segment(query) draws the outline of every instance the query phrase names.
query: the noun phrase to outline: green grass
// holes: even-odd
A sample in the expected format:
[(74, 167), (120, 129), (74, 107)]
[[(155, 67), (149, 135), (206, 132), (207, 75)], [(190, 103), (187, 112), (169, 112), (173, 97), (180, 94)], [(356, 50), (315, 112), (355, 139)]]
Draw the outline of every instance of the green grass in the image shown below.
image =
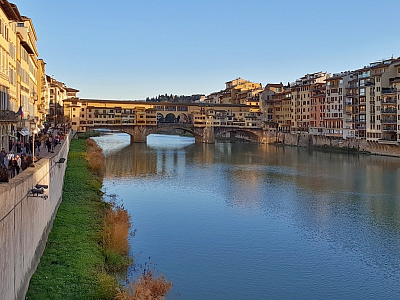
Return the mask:
[(71, 140), (71, 147), (69, 153), (63, 192), (63, 199), (56, 216), (52, 230), (49, 236), (45, 251), (36, 272), (32, 277), (26, 299), (107, 299), (111, 299), (117, 285), (115, 279), (104, 272), (104, 252), (101, 247), (101, 233), (105, 208), (107, 204), (101, 201), (101, 179), (90, 173), (87, 167), (87, 162), (84, 157), (87, 147), (83, 139)]
[(100, 136), (100, 132), (94, 131), (87, 131), (89, 132), (79, 133), (77, 135), (79, 139), (84, 139), (85, 139), (85, 140), (91, 137), (96, 137)]

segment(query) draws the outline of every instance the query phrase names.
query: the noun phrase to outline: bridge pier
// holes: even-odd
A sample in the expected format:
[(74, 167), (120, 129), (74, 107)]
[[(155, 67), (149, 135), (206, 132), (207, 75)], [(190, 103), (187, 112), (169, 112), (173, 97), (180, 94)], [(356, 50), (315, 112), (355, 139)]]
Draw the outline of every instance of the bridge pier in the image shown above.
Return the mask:
[(209, 143), (215, 143), (215, 140), (214, 127), (206, 127), (203, 129), (203, 133), (202, 136), (196, 137), (195, 140), (196, 142)]
[(130, 137), (130, 141), (131, 145), (133, 143), (144, 143), (146, 142), (146, 138), (148, 137), (138, 139), (137, 137), (131, 134)]
[(131, 130), (126, 132), (130, 134), (130, 142), (133, 143), (146, 143), (147, 138), (149, 126), (134, 126), (133, 130)]

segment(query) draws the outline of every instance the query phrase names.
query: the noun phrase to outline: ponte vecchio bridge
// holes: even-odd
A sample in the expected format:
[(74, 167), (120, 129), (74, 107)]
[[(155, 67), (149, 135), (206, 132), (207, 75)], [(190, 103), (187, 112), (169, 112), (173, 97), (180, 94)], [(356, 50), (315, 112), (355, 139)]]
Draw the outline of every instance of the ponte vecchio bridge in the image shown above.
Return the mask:
[(162, 131), (166, 131), (179, 129), (194, 135), (196, 142), (213, 143), (216, 137), (233, 137), (242, 136), (253, 142), (265, 142), (267, 135), (262, 122), (260, 109), (258, 105), (244, 105), (197, 103), (179, 103), (109, 100), (101, 100), (73, 98), (64, 100), (64, 116), (68, 117), (73, 130), (84, 132), (96, 129), (108, 129), (117, 130), (127, 133), (131, 136), (131, 142), (146, 142), (146, 137), (150, 134)]

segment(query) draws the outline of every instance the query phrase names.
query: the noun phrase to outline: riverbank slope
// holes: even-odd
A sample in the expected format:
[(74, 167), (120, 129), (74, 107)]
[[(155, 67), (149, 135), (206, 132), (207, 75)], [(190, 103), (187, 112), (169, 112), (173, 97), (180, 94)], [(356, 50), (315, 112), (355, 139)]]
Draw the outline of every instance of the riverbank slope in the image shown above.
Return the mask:
[(116, 282), (104, 273), (104, 257), (101, 246), (101, 232), (106, 204), (100, 200), (102, 196), (100, 190), (102, 183), (101, 178), (91, 173), (88, 169), (88, 163), (85, 158), (87, 148), (86, 139), (71, 140), (71, 143), (63, 190), (63, 200), (60, 206), (42, 258), (36, 272), (32, 277), (26, 299), (110, 299), (110, 293), (115, 293)]

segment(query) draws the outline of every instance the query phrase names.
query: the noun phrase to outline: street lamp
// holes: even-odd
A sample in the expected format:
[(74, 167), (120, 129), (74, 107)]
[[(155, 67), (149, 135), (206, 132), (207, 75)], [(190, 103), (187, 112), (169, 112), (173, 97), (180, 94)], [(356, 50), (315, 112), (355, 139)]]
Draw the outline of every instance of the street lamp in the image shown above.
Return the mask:
[(34, 145), (35, 135), (37, 132), (37, 125), (35, 120), (34, 119), (30, 121), (30, 128), (32, 132), (32, 164), (34, 164), (35, 159), (35, 155), (34, 151), (35, 147)]

